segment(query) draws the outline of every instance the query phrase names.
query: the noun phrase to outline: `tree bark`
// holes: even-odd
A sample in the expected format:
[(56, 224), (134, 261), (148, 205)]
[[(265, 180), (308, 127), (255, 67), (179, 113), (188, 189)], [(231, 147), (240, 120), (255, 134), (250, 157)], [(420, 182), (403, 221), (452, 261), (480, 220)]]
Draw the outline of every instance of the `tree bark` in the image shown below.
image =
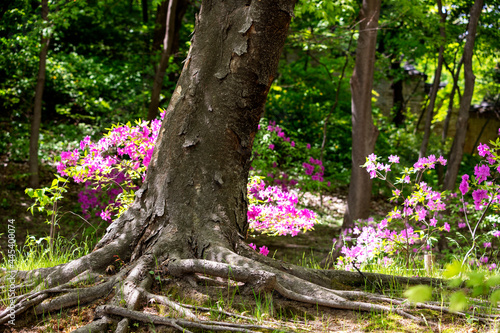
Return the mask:
[[(246, 212), (247, 208), (246, 187), (253, 141), (269, 88), (275, 76), (281, 50), (286, 37), (294, 1), (253, 2), (247, 6), (245, 1), (226, 3), (205, 1), (198, 15), (192, 44), (180, 78), (167, 111), (143, 187), (139, 192), (136, 205), (140, 205), (148, 217), (139, 219), (148, 224), (148, 237), (138, 242), (139, 248), (148, 248), (148, 244), (157, 242), (171, 254), (176, 252), (179, 257), (204, 257), (206, 249), (216, 245), (233, 249), (238, 240), (245, 236), (248, 228)], [(135, 249), (137, 255), (145, 250)], [(109, 236), (100, 243), (107, 243)]]
[(364, 0), (360, 13), (360, 26), (358, 43), (356, 53), (355, 69), (351, 78), (352, 108), (352, 166), (347, 205), (342, 228), (350, 228), (355, 220), (369, 217), (372, 182), (367, 171), (359, 167), (366, 162), (366, 157), (373, 152), (378, 134), (378, 130), (373, 124), (371, 103), (378, 23), (381, 0)]
[(464, 74), (465, 84), (463, 93), (460, 104), (459, 113), (456, 125), (456, 131), (453, 143), (448, 158), (448, 166), (443, 185), (443, 190), (452, 190), (454, 189), (459, 170), (459, 168), (463, 155), (464, 146), (470, 107), (474, 90), (475, 78), (472, 67), (472, 60), (475, 40), (477, 27), (484, 0), (475, 0), (471, 10), (466, 40), (463, 57), (464, 65)]
[(440, 26), (439, 28), (441, 41), (438, 53), (438, 61), (434, 76), (434, 80), (431, 89), (429, 98), (429, 102), (427, 110), (425, 126), (424, 131), (424, 135), (422, 140), (421, 147), (419, 153), (419, 158), (423, 158), (426, 154), (429, 141), (431, 133), (431, 128), (437, 94), (439, 87), (444, 58), (444, 51), (446, 35), (445, 28), (446, 18), (447, 14), (443, 11), (442, 4), (441, 0), (437, 0), (438, 10), (440, 17)]
[[(39, 185), (39, 171), (38, 162), (39, 140), (43, 95), (45, 83), (46, 67), (46, 61), (50, 39), (49, 37), (44, 35), (42, 30), (41, 39), (41, 47), (39, 63), (39, 69), (35, 91), (34, 103), (31, 124), (30, 146), (29, 161), (29, 171), (30, 173), (29, 186), (36, 189)], [(42, 5), (41, 17), (43, 21), (47, 21), (48, 11), (48, 0), (42, 0), (41, 7)]]
[(394, 74), (395, 72), (395, 79), (392, 84), (393, 94), (394, 92), (393, 99), (393, 106), (392, 110), (394, 114), (393, 119), (393, 123), (398, 127), (402, 126), (405, 120), (404, 109), (403, 83), (401, 64), (400, 59), (391, 61), (391, 69)]

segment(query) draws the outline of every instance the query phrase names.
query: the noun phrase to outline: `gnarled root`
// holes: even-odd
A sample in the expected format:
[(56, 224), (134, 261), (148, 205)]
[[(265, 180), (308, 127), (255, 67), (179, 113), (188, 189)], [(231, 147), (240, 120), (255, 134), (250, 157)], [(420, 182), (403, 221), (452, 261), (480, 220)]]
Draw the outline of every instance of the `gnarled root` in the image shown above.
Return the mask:
[[(36, 314), (46, 313), (94, 301), (112, 295), (107, 305), (97, 307), (94, 321), (74, 332), (99, 332), (107, 330), (111, 324), (116, 324), (115, 333), (126, 332), (131, 320), (158, 325), (165, 325), (187, 333), (191, 329), (197, 329), (250, 332), (275, 328), (252, 324), (239, 324), (200, 320), (192, 309), (204, 309), (175, 302), (164, 296), (151, 293), (153, 279), (150, 272), (155, 270), (155, 261), (152, 255), (145, 253), (124, 266), (115, 275), (106, 277), (99, 273), (105, 261), (88, 258), (77, 261), (83, 266), (78, 268), (72, 264), (49, 271), (47, 277), (52, 277), (51, 281), (38, 284), (31, 292), (15, 297), (14, 312), (16, 316), (29, 309), (33, 309)], [(384, 313), (393, 312), (419, 323), (427, 323), (426, 319), (410, 314), (412, 308), (406, 300), (359, 291), (339, 290), (331, 289), (332, 281), (326, 282), (328, 273), (310, 270), (310, 280), (307, 274), (308, 270), (252, 256), (242, 251), (245, 255), (240, 255), (227, 249), (215, 246), (206, 251), (206, 259), (192, 259), (170, 258), (164, 261), (164, 269), (172, 276), (189, 280), (196, 284), (194, 277), (209, 276), (227, 279), (244, 283), (242, 291), (248, 293), (277, 293), (290, 300), (338, 309)], [(179, 316), (163, 317), (138, 311), (143, 303), (156, 302), (167, 306), (176, 312)], [(423, 308), (445, 312), (450, 312), (441, 305), (429, 303), (417, 303), (413, 308)], [(9, 320), (10, 308), (0, 313), (0, 325)], [(499, 317), (492, 314), (478, 317), (482, 322), (489, 322)], [(251, 318), (222, 311), (227, 314), (251, 322)], [(56, 274), (64, 272), (61, 276), (63, 283), (53, 286), (57, 280)], [(113, 256), (107, 254), (106, 261), (114, 260)], [(69, 273), (69, 266), (73, 267), (73, 273)], [(105, 246), (97, 251), (106, 251)], [(429, 280), (430, 284), (440, 281)], [(469, 315), (464, 312), (457, 315)], [(95, 270), (92, 263), (97, 264)]]

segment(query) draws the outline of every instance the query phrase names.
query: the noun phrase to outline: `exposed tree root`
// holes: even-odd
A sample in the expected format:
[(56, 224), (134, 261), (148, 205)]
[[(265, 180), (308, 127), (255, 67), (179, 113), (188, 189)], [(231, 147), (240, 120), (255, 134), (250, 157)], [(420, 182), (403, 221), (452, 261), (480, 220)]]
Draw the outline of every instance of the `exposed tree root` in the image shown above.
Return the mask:
[(221, 331), (246, 332), (255, 332), (251, 329), (257, 329), (274, 330), (275, 328), (266, 326), (250, 324), (242, 324), (208, 321), (193, 321), (176, 318), (168, 318), (136, 311), (129, 310), (121, 307), (107, 305), (97, 307), (96, 312), (97, 316), (101, 314), (115, 315), (128, 318), (146, 323), (170, 326), (181, 330), (181, 331), (186, 332), (186, 328), (204, 329), (208, 330)]
[(75, 333), (96, 333), (107, 332), (108, 329), (110, 325), (114, 323), (115, 322), (108, 317), (104, 316), (103, 317), (95, 320), (88, 324), (77, 329), (72, 332)]
[[(367, 276), (383, 284), (395, 282), (407, 284), (417, 282), (414, 278), (400, 278), (378, 274), (361, 274), (349, 272), (311, 270), (270, 260), (243, 249), (240, 255), (226, 248), (215, 246), (205, 252), (205, 259), (189, 259), (171, 258), (164, 260), (161, 267), (155, 267), (155, 261), (151, 254), (143, 254), (124, 266), (115, 275), (107, 277), (101, 274), (106, 266), (114, 262), (115, 258), (108, 253), (104, 259), (96, 257), (95, 252), (106, 250), (106, 246), (76, 261), (81, 267), (74, 263), (58, 266), (53, 269), (40, 271), (36, 274), (22, 273), (24, 285), (31, 286), (32, 291), (16, 297), (13, 310), (16, 316), (30, 309), (37, 314), (47, 313), (91, 302), (113, 295), (107, 305), (97, 307), (95, 320), (74, 332), (104, 332), (113, 323), (117, 324), (115, 333), (126, 333), (131, 320), (158, 325), (166, 325), (185, 332), (191, 329), (223, 330), (227, 331), (250, 332), (255, 329), (274, 329), (270, 327), (251, 324), (234, 324), (199, 320), (197, 316), (191, 309), (214, 311), (211, 309), (180, 304), (171, 300), (167, 297), (150, 293), (153, 280), (151, 272), (160, 268), (169, 275), (189, 280), (196, 285), (195, 278), (201, 276), (218, 277), (244, 283), (237, 289), (247, 294), (269, 293), (276, 292), (286, 299), (338, 309), (384, 313), (392, 312), (422, 324), (427, 323), (426, 319), (408, 313), (414, 308), (423, 308), (443, 312), (451, 312), (441, 305), (430, 303), (418, 303), (412, 306), (406, 300), (361, 291), (337, 290), (330, 288), (335, 284), (329, 276), (341, 277), (340, 283), (350, 283), (346, 279), (353, 279), (365, 283)], [(178, 313), (178, 317), (162, 317), (137, 311), (143, 303), (159, 302)], [(476, 315), (477, 320), (488, 323), (499, 317), (494, 315)], [(10, 308), (0, 313), (0, 325), (9, 320)], [(441, 280), (419, 278), (418, 283), (441, 284)], [(222, 314), (250, 321), (252, 318), (218, 310)], [(56, 278), (61, 277), (61, 283), (55, 287)], [(460, 317), (470, 315), (464, 312), (459, 312)], [(41, 275), (46, 276), (43, 280), (38, 279)]]

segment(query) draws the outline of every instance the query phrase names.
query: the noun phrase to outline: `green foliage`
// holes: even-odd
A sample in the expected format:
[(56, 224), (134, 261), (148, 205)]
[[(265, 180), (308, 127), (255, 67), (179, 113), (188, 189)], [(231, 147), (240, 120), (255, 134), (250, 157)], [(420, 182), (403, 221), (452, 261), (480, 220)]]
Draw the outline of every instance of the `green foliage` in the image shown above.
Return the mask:
[(430, 300), (432, 296), (432, 288), (431, 286), (423, 285), (418, 285), (408, 289), (404, 294), (404, 296), (408, 298), (408, 300), (412, 303), (418, 303), (425, 302)]
[(52, 182), (50, 187), (46, 187), (38, 189), (26, 188), (25, 193), (36, 200), (29, 209), (33, 215), (35, 206), (38, 211), (47, 215), (47, 219), (45, 222), (50, 225), (50, 235), (48, 238), (50, 245), (50, 252), (52, 255), (55, 232), (55, 228), (57, 225), (60, 218), (58, 214), (58, 203), (63, 197), (63, 193), (67, 192), (67, 184), (68, 180), (55, 174), (56, 178)]
[(457, 291), (452, 294), (450, 298), (450, 310), (454, 312), (462, 311), (463, 310), (467, 308), (468, 303), (467, 298), (464, 292), (462, 291)]

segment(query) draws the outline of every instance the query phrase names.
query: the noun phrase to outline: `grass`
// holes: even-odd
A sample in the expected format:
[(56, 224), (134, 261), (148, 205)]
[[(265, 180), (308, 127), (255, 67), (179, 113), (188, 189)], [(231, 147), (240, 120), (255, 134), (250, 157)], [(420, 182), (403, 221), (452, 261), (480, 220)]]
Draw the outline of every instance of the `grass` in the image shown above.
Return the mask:
[[(351, 311), (337, 310), (290, 301), (276, 295), (265, 294), (241, 295), (239, 285), (231, 281), (218, 287), (210, 286), (201, 286), (196, 292), (204, 297), (194, 297), (188, 290), (190, 286), (181, 287), (175, 279), (162, 279), (154, 272), (148, 272), (155, 275), (157, 293), (165, 294), (182, 303), (208, 307), (210, 312), (196, 311), (200, 318), (229, 321), (243, 321), (219, 312), (225, 311), (253, 318), (252, 322), (276, 327), (275, 332), (289, 331), (302, 332), (362, 331), (369, 332), (425, 332), (426, 328), (411, 322), (395, 314), (359, 313)], [(28, 237), (24, 246), (17, 250), (13, 268), (5, 262), (0, 263), (0, 268), (28, 270), (41, 267), (50, 267), (73, 260), (90, 252), (97, 241), (97, 237), (90, 237), (80, 242), (59, 237), (55, 240), (53, 253), (49, 253), (47, 240)], [(51, 332), (70, 331), (89, 322), (92, 318), (92, 313), (97, 303), (88, 306), (84, 305), (35, 318), (27, 316), (26, 325), (34, 327), (31, 332)], [(382, 265), (365, 266), (365, 271), (408, 276), (427, 275), (425, 271), (418, 268), (409, 270), (401, 265), (388, 266)], [(465, 327), (480, 327), (475, 322), (447, 315), (440, 324), (442, 332), (466, 332)], [(320, 268), (317, 259), (311, 249), (298, 253), (300, 265), (307, 267)], [(157, 314), (175, 316), (175, 312), (158, 304), (145, 304), (151, 311)], [(395, 284), (384, 290), (387, 295), (401, 297), (406, 287)], [(134, 323), (130, 327), (130, 332), (154, 332), (155, 328)], [(438, 290), (433, 297), (437, 302), (445, 298), (443, 290)], [(435, 268), (430, 275), (434, 277), (442, 277), (442, 271)], [(442, 314), (420, 312), (428, 318), (435, 318)], [(0, 302), (0, 306), (7, 307), (7, 296), (3, 295)], [(367, 284), (366, 291), (373, 291), (374, 287)]]

